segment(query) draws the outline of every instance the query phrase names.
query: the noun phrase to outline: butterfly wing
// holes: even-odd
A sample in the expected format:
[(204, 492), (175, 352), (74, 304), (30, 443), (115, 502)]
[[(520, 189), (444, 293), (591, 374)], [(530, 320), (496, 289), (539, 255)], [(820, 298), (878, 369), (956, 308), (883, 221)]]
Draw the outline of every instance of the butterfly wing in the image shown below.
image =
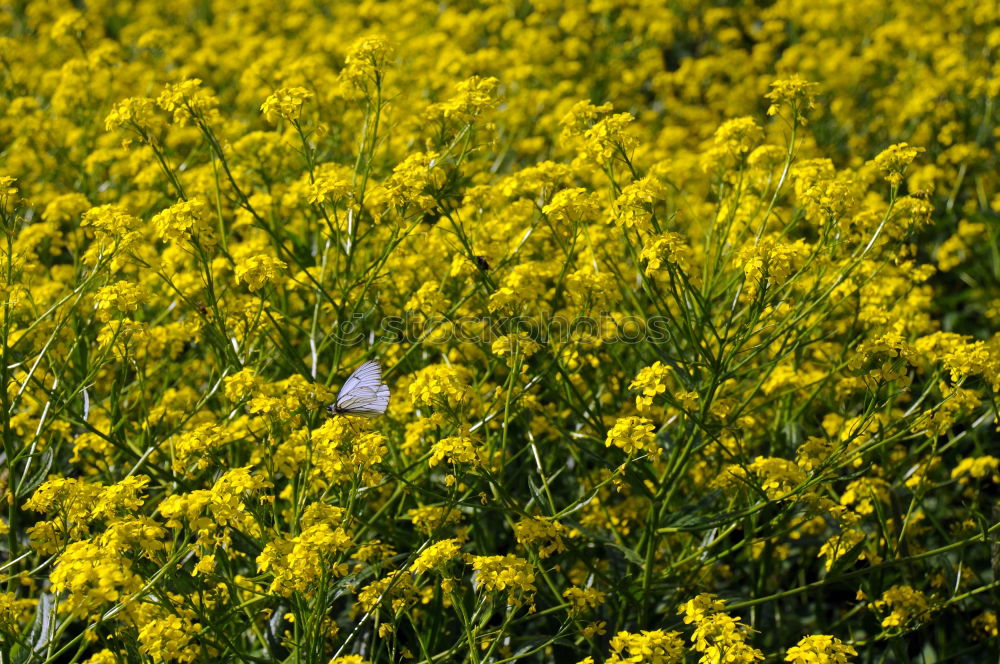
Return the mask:
[(366, 417), (374, 417), (384, 414), (388, 406), (390, 395), (389, 387), (383, 384), (375, 390), (364, 387), (356, 388), (352, 394), (337, 402), (336, 411), (341, 414), (354, 415)]
[(333, 410), (338, 413), (372, 417), (383, 414), (387, 408), (390, 394), (388, 387), (381, 382), (381, 366), (378, 360), (370, 360), (362, 365), (350, 375), (341, 388)]
[(381, 367), (380, 362), (376, 359), (364, 363), (349, 376), (342, 386), (337, 399), (337, 406), (340, 407), (343, 400), (352, 394), (359, 388), (367, 388), (376, 391), (381, 383)]

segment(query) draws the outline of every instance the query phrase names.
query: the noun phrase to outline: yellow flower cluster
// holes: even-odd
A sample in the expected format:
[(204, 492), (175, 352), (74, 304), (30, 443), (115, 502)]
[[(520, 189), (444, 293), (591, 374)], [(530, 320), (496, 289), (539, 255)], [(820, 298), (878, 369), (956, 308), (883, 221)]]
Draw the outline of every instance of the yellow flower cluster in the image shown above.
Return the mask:
[(297, 122), (303, 103), (314, 96), (308, 89), (301, 87), (292, 87), (279, 89), (273, 93), (265, 100), (260, 109), (270, 123), (274, 124), (280, 119)]
[(468, 372), (464, 368), (439, 365), (431, 365), (421, 370), (414, 378), (409, 388), (410, 398), (414, 406), (427, 406), (444, 405), (454, 407), (460, 405), (469, 397), (470, 391), (467, 384)]
[(258, 291), (266, 284), (276, 280), (279, 275), (287, 266), (283, 261), (267, 255), (254, 255), (246, 258), (235, 266), (235, 280), (245, 282), (251, 292)]
[(791, 664), (851, 664), (851, 658), (857, 655), (857, 651), (851, 646), (842, 643), (840, 639), (826, 635), (813, 635), (804, 637), (794, 646), (788, 650), (785, 656), (785, 661)]
[(962, 459), (956, 467), (952, 469), (951, 474), (952, 479), (957, 479), (963, 484), (967, 483), (972, 479), (979, 479), (988, 478), (994, 483), (1000, 483), (1000, 458), (988, 455), (982, 457)]
[[(728, 1), (347, 2), (343, 1), (9, 2), (0, 13), (0, 486), (8, 507), (0, 521), (0, 652), (17, 662), (45, 656), (75, 663), (283, 660), (316, 663), (555, 661), (843, 663), (897, 659), (910, 639), (933, 643), (938, 661), (986, 660), (997, 623), (992, 598), (1000, 463), (995, 448), (1000, 382), (1000, 135), (998, 128), (1000, 9), (995, 2)], [(926, 631), (935, 613), (969, 625), (963, 630)]]
[(423, 573), (434, 570), (441, 571), (450, 562), (460, 557), (461, 543), (458, 539), (446, 539), (429, 546), (417, 556), (413, 563), (413, 571)]
[(609, 663), (622, 664), (629, 662), (640, 662), (644, 664), (678, 664), (683, 661), (684, 649), (679, 632), (665, 632), (661, 630), (649, 631), (644, 630), (637, 634), (624, 631), (617, 633), (611, 640), (612, 655), (605, 661)]
[(617, 420), (612, 428), (608, 431), (607, 438), (605, 443), (607, 447), (616, 446), (630, 455), (646, 452), (655, 457), (663, 451), (656, 444), (654, 433), (655, 426), (649, 419), (638, 417), (628, 417)]
[(201, 626), (196, 623), (192, 623), (178, 616), (171, 616), (152, 620), (142, 625), (138, 635), (140, 652), (150, 657), (155, 661), (172, 662), (194, 662), (199, 654), (199, 648), (191, 642), (201, 630)]
[(920, 591), (906, 585), (896, 585), (885, 591), (880, 598), (872, 603), (872, 609), (882, 613), (888, 610), (888, 614), (883, 618), (881, 623), (883, 628), (909, 628), (926, 620), (930, 617), (931, 605), (928, 598)]
[(415, 601), (415, 592), (411, 575), (408, 571), (392, 571), (387, 576), (364, 587), (358, 594), (358, 602), (362, 609), (369, 612), (384, 607), (394, 612), (398, 612), (409, 604)]
[(694, 625), (694, 631), (691, 637), (692, 649), (703, 654), (698, 662), (705, 664), (720, 662), (736, 664), (751, 664), (764, 659), (763, 653), (750, 646), (747, 642), (751, 629), (739, 620), (724, 613), (725, 603), (711, 595), (699, 595), (680, 606), (679, 613), (684, 614), (684, 623)]
[(59, 556), (50, 577), (53, 590), (58, 593), (68, 592), (68, 600), (64, 610), (81, 619), (105, 609), (123, 596), (137, 592), (143, 585), (142, 578), (134, 572), (130, 560), (111, 549), (93, 541), (85, 540), (69, 544)]
[(518, 605), (526, 602), (532, 604), (535, 591), (535, 576), (534, 569), (528, 561), (513, 554), (492, 556), (470, 556), (470, 564), (474, 571), (474, 577), (477, 587), (484, 589), (489, 592), (498, 591), (506, 591), (508, 603)]
[(472, 438), (460, 436), (443, 438), (433, 445), (430, 458), (428, 462), (431, 467), (445, 461), (452, 464), (462, 464), (476, 466), (484, 464), (484, 454), (480, 445)]
[(669, 369), (658, 361), (652, 365), (642, 368), (628, 388), (632, 390), (638, 390), (642, 393), (636, 397), (636, 409), (641, 412), (650, 408), (655, 398), (666, 392)]
[(273, 574), (270, 590), (288, 598), (296, 592), (311, 595), (330, 574), (341, 575), (346, 574), (346, 568), (330, 563), (338, 554), (348, 549), (351, 539), (342, 528), (336, 528), (326, 523), (318, 523), (307, 528), (297, 536), (268, 543), (257, 559), (259, 570)]
[(517, 522), (514, 526), (514, 535), (520, 545), (536, 550), (538, 557), (544, 559), (554, 554), (567, 551), (563, 538), (570, 535), (568, 529), (559, 522), (547, 519), (535, 518), (528, 518)]
[(588, 588), (570, 587), (563, 592), (563, 596), (571, 605), (571, 613), (576, 614), (583, 614), (592, 612), (592, 611), (606, 602), (606, 594), (594, 588)]

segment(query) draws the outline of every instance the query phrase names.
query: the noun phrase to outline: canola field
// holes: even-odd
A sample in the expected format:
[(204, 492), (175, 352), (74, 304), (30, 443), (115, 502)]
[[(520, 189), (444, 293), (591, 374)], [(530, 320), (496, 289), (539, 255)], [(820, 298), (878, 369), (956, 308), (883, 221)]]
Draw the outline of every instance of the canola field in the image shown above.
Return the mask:
[(0, 7), (0, 488), (0, 659), (4, 664), (241, 663), (887, 664), (996, 662), (1000, 597), (1000, 161), (1000, 4), (978, 0), (670, 0), (327, 1), (313, 0), (13, 0)]

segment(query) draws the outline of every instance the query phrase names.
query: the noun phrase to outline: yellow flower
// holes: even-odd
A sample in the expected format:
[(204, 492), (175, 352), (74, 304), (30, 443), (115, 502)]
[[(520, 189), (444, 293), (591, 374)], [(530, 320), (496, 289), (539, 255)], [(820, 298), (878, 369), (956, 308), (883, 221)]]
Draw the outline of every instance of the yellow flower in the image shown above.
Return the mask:
[(454, 464), (466, 464), (474, 466), (482, 466), (485, 462), (485, 453), (480, 444), (472, 438), (465, 436), (456, 436), (441, 439), (432, 445), (431, 456), (427, 463), (432, 467), (444, 461)]
[(256, 560), (259, 571), (274, 574), (269, 591), (288, 598), (297, 592), (310, 596), (318, 590), (329, 574), (341, 576), (347, 573), (346, 566), (332, 564), (338, 554), (346, 551), (351, 544), (351, 536), (342, 528), (332, 526), (326, 523), (319, 523), (308, 527), (294, 537), (276, 539), (268, 543)]
[(968, 484), (970, 479), (981, 479), (988, 478), (994, 483), (1000, 483), (1000, 459), (994, 456), (986, 455), (987, 456), (963, 458), (956, 467), (951, 470), (951, 479), (958, 479), (961, 484)]
[(653, 207), (655, 203), (666, 198), (667, 192), (665, 185), (654, 176), (646, 176), (623, 187), (621, 193), (615, 201), (613, 206), (614, 214), (612, 221), (621, 227), (649, 232), (653, 230), (652, 222), (653, 218)]
[(632, 150), (638, 143), (638, 139), (627, 131), (635, 118), (629, 113), (620, 113), (612, 115), (600, 120), (584, 132), (583, 152), (591, 159), (599, 163), (613, 159), (628, 159)]
[(881, 626), (888, 628), (901, 628), (914, 626), (929, 619), (931, 610), (931, 606), (926, 596), (920, 591), (905, 585), (895, 585), (884, 592), (882, 596), (871, 605), (873, 609), (880, 612), (889, 609), (890, 613), (882, 619)]
[(92, 226), (100, 232), (110, 237), (117, 236), (123, 236), (136, 229), (141, 223), (139, 219), (127, 213), (123, 206), (115, 204), (108, 204), (86, 210), (82, 217), (81, 226)]
[(173, 466), (176, 471), (181, 472), (193, 461), (197, 462), (199, 468), (209, 467), (209, 453), (225, 444), (229, 439), (224, 428), (218, 425), (210, 423), (206, 423), (197, 426), (191, 430), (183, 432), (174, 437), (173, 444), (175, 455)]
[(562, 538), (571, 535), (568, 529), (557, 521), (547, 518), (532, 517), (518, 521), (514, 526), (515, 537), (520, 545), (536, 547), (539, 558), (546, 558), (553, 554), (563, 552), (567, 550)]
[(441, 284), (435, 280), (428, 280), (422, 284), (410, 298), (404, 307), (408, 311), (417, 311), (424, 314), (430, 314), (444, 311), (448, 307), (449, 301), (440, 290)]
[(114, 284), (99, 289), (94, 297), (98, 320), (107, 320), (111, 316), (111, 309), (124, 314), (134, 312), (149, 298), (144, 288), (138, 284), (125, 281), (120, 281)]
[(401, 210), (411, 206), (425, 211), (434, 209), (436, 205), (432, 192), (444, 182), (444, 172), (440, 166), (440, 155), (434, 152), (418, 152), (410, 155), (394, 168), (392, 174), (385, 182), (388, 203)]
[(587, 100), (582, 100), (575, 103), (568, 113), (564, 115), (560, 122), (564, 136), (581, 136), (598, 118), (611, 112), (614, 106), (608, 102), (597, 107)]
[(68, 592), (65, 609), (77, 618), (95, 617), (109, 605), (120, 600), (125, 595), (137, 592), (143, 586), (143, 579), (133, 571), (131, 562), (118, 552), (89, 540), (71, 543), (57, 558), (50, 577), (53, 592)]
[(462, 513), (456, 509), (445, 506), (424, 506), (411, 509), (407, 512), (407, 517), (411, 520), (415, 529), (424, 534), (430, 536), (443, 527), (460, 523), (462, 519)]
[(250, 291), (254, 292), (261, 289), (268, 283), (275, 281), (279, 276), (280, 272), (287, 268), (287, 264), (281, 260), (265, 254), (259, 254), (246, 257), (235, 265), (236, 281), (246, 283)]
[(863, 477), (850, 482), (841, 496), (840, 503), (846, 506), (854, 505), (853, 509), (859, 514), (864, 515), (871, 514), (874, 510), (873, 501), (888, 505), (890, 497), (890, 484), (883, 479), (875, 477)]
[[(819, 549), (819, 556), (826, 558), (824, 565), (828, 571), (836, 562), (852, 551), (867, 538), (865, 534), (860, 528), (848, 528), (828, 539)], [(859, 560), (868, 557), (865, 551), (858, 554)]]
[(534, 581), (534, 570), (529, 562), (511, 553), (504, 556), (470, 556), (470, 564), (475, 572), (474, 577), (477, 587), (489, 591), (507, 591), (508, 603), (518, 606), (525, 602), (532, 603), (535, 590)]
[(16, 633), (20, 627), (30, 616), (37, 604), (37, 600), (31, 599), (18, 599), (14, 592), (0, 592), (0, 630), (7, 633)]
[(73, 220), (81, 215), (91, 207), (87, 197), (82, 194), (76, 192), (73, 192), (57, 196), (47, 203), (41, 217), (49, 222), (67, 222)]
[(125, 478), (115, 484), (103, 488), (98, 496), (92, 509), (92, 516), (100, 518), (112, 518), (122, 513), (134, 513), (144, 504), (145, 500), (141, 494), (149, 484), (150, 478), (145, 475), (133, 475)]
[(467, 382), (470, 378), (469, 372), (461, 367), (441, 365), (430, 365), (420, 370), (414, 378), (409, 387), (410, 399), (414, 406), (423, 406), (446, 405), (455, 407), (465, 402), (471, 396), (471, 390)]
[[(583, 627), (580, 631), (581, 635), (586, 639), (592, 639), (596, 636), (601, 636), (606, 634), (606, 621), (595, 621)], [(585, 662), (591, 658), (588, 658), (582, 661)]]
[(247, 467), (228, 470), (214, 484), (211, 489), (199, 489), (186, 493), (167, 496), (158, 506), (159, 513), (167, 519), (166, 527), (178, 529), (188, 526), (198, 533), (200, 543), (204, 549), (212, 549), (217, 544), (231, 544), (230, 528), (253, 537), (259, 537), (261, 533), (260, 527), (252, 513), (247, 508), (246, 499), (268, 486), (268, 482), (251, 474)]
[(693, 649), (703, 654), (699, 664), (713, 664), (720, 661), (750, 664), (764, 659), (763, 653), (747, 644), (746, 640), (752, 630), (740, 621), (722, 612), (709, 615), (697, 624), (691, 638)]
[(566, 279), (566, 289), (571, 300), (584, 310), (596, 309), (600, 311), (607, 311), (621, 300), (621, 294), (618, 287), (619, 285), (612, 274), (604, 272), (596, 272), (592, 266), (586, 266), (569, 274)]
[(380, 34), (360, 39), (352, 45), (346, 58), (345, 66), (341, 73), (341, 78), (359, 91), (370, 93), (373, 86), (381, 85), (382, 78), (393, 56), (393, 49), (388, 39)]
[(746, 278), (745, 289), (742, 297), (750, 299), (756, 296), (759, 290), (772, 288), (783, 283), (802, 265), (809, 253), (810, 247), (802, 238), (792, 243), (781, 242), (774, 238), (767, 237), (753, 244), (746, 245), (737, 252), (733, 262), (735, 267), (742, 268)]
[(198, 645), (192, 642), (202, 629), (200, 623), (193, 623), (177, 615), (170, 615), (147, 622), (140, 627), (138, 636), (139, 646), (139, 651), (149, 656), (156, 662), (193, 662), (198, 657), (201, 650)]
[(894, 187), (898, 187), (902, 182), (906, 169), (912, 162), (924, 149), (910, 146), (906, 143), (900, 143), (890, 146), (875, 157), (874, 163), (884, 174), (887, 181)]
[(118, 102), (107, 115), (105, 119), (105, 127), (109, 132), (113, 129), (132, 126), (142, 133), (148, 134), (159, 129), (163, 121), (156, 116), (153, 99), (146, 97), (128, 97)]
[(181, 81), (175, 84), (168, 84), (157, 98), (156, 102), (159, 107), (168, 112), (172, 112), (174, 121), (181, 125), (189, 124), (193, 119), (210, 120), (216, 116), (219, 100), (209, 89), (202, 87), (202, 80), (196, 78)]
[(669, 232), (664, 234), (648, 236), (640, 254), (640, 258), (647, 262), (646, 274), (650, 275), (666, 269), (670, 265), (676, 266), (686, 271), (690, 258), (690, 249), (685, 238), (677, 233)]
[(225, 394), (228, 399), (233, 402), (237, 402), (258, 394), (261, 390), (263, 385), (263, 381), (255, 375), (255, 370), (246, 368), (224, 379), (225, 390)]
[(814, 108), (815, 104), (816, 89), (818, 84), (806, 81), (796, 74), (787, 79), (776, 80), (770, 84), (771, 89), (765, 96), (771, 103), (766, 111), (769, 116), (777, 115), (782, 106), (788, 106), (792, 112), (793, 120), (805, 126), (806, 122), (806, 112)]
[(780, 458), (758, 457), (747, 467), (760, 478), (761, 487), (770, 499), (774, 500), (783, 498), (790, 492), (801, 485), (806, 481), (806, 475), (794, 462)]
[(372, 664), (369, 660), (364, 659), (361, 655), (352, 654), (350, 655), (345, 655), (336, 657), (330, 660), (327, 664)]
[(16, 178), (5, 175), (0, 176), (0, 198), (7, 199), (17, 195), (19, 191)]
[(683, 620), (685, 624), (700, 623), (709, 616), (725, 609), (725, 601), (716, 599), (715, 595), (711, 594), (703, 593), (682, 604), (678, 611), (678, 614), (683, 614)]
[(571, 188), (558, 191), (542, 209), (543, 213), (554, 219), (571, 222), (592, 220), (597, 217), (601, 209), (597, 194), (590, 192), (583, 188)]
[(658, 457), (662, 453), (662, 449), (656, 443), (654, 433), (655, 426), (649, 419), (633, 416), (618, 419), (607, 434), (606, 443), (607, 447), (615, 446), (621, 449), (631, 456), (645, 452), (654, 457)]
[(348, 176), (342, 173), (335, 167), (324, 165), (318, 168), (314, 181), (308, 187), (308, 201), (315, 205), (339, 202), (350, 197), (353, 191), (353, 186)]
[(77, 37), (86, 30), (88, 23), (84, 14), (74, 9), (74, 10), (63, 11), (51, 26), (49, 33), (50, 37), (55, 41), (60, 41), (67, 37)]
[(645, 664), (678, 664), (683, 661), (684, 655), (683, 641), (679, 632), (665, 632), (661, 630), (649, 631), (643, 630), (638, 633), (632, 633), (625, 631), (618, 632), (611, 640), (610, 646), (613, 652), (612, 656), (606, 661), (610, 664), (624, 664), (630, 662)]
[(605, 603), (606, 598), (606, 594), (594, 588), (580, 588), (575, 586), (566, 589), (562, 595), (570, 605), (569, 611), (573, 615), (579, 615), (588, 613)]
[(208, 220), (209, 208), (205, 200), (201, 198), (195, 198), (187, 201), (181, 201), (154, 215), (151, 221), (158, 237), (170, 241), (189, 240), (196, 237), (204, 244), (211, 245), (215, 244), (214, 231)]
[(514, 334), (505, 335), (494, 341), (491, 347), (491, 351), (497, 356), (510, 358), (508, 362), (508, 366), (513, 366), (513, 359), (516, 356), (522, 359), (533, 356), (543, 346), (526, 335), (518, 333)]
[(746, 116), (727, 120), (717, 129), (714, 135), (714, 141), (717, 146), (721, 147), (734, 157), (746, 154), (755, 148), (764, 139), (764, 133), (753, 117)]
[(492, 77), (472, 76), (456, 85), (456, 95), (447, 101), (429, 106), (426, 113), (430, 121), (439, 119), (458, 124), (471, 124), (483, 114), (496, 107), (499, 102), (497, 98), (497, 91), (499, 87), (499, 79)]
[(412, 564), (413, 570), (418, 573), (422, 573), (434, 570), (440, 571), (451, 562), (458, 559), (461, 554), (461, 541), (457, 539), (446, 539), (432, 544), (419, 554)]
[(788, 650), (785, 656), (785, 661), (791, 664), (850, 664), (850, 657), (856, 656), (857, 652), (852, 646), (843, 644), (839, 639), (826, 635), (814, 635), (804, 637), (794, 646)]
[(983, 638), (996, 638), (1000, 632), (998, 629), (998, 621), (996, 612), (992, 610), (988, 610), (975, 617), (972, 621), (972, 625)]
[(260, 109), (269, 123), (275, 124), (281, 119), (294, 122), (298, 120), (305, 101), (313, 97), (313, 93), (302, 87), (289, 87), (276, 90), (261, 104)]
[(410, 571), (396, 571), (391, 572), (383, 578), (367, 585), (358, 593), (358, 603), (364, 611), (370, 612), (378, 608), (383, 608), (394, 613), (398, 612), (416, 601), (417, 595)]
[(657, 360), (653, 365), (643, 368), (629, 386), (629, 390), (640, 390), (640, 395), (636, 397), (636, 408), (641, 412), (650, 408), (654, 399), (659, 395), (665, 393), (667, 388), (666, 380), (670, 373), (670, 369)]

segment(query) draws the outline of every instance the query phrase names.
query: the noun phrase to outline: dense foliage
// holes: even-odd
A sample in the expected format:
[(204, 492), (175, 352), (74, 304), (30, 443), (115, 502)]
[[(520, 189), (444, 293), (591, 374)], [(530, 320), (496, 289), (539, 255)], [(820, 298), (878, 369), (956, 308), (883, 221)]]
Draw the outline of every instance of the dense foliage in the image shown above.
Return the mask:
[[(826, 663), (983, 662), (996, 651), (1000, 525), (997, 392), (1000, 387), (1000, 111), (1000, 4), (975, 0), (578, 1), (490, 2), (251, 0), (94, 1), (34, 0), (0, 7), (0, 319), (1, 483), (8, 503), (0, 525), (0, 656), (4, 662), (441, 662)], [(348, 374), (377, 357), (393, 396), (386, 415), (370, 418), (326, 414)]]

